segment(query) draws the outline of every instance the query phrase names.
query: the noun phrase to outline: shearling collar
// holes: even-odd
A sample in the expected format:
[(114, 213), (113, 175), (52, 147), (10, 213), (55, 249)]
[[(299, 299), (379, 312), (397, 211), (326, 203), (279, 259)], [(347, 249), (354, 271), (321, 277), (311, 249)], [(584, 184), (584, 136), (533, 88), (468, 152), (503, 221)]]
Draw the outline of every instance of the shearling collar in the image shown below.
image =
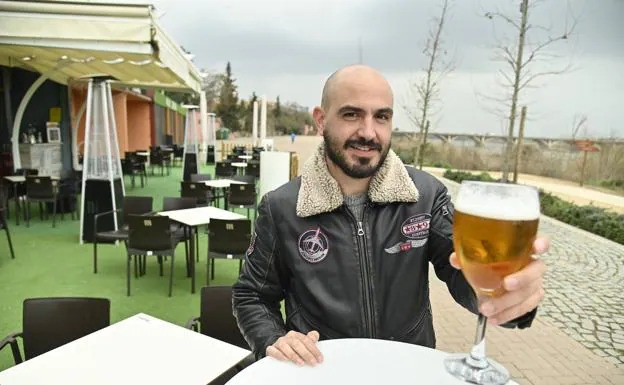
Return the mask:
[[(324, 143), (321, 143), (313, 156), (303, 166), (300, 189), (298, 196), (296, 211), (299, 217), (307, 217), (334, 210), (342, 205), (344, 200), (342, 192), (337, 182), (330, 174), (326, 163)], [(383, 164), (371, 180), (368, 192), (369, 199), (373, 202), (380, 203), (405, 202), (417, 202), (419, 198), (419, 192), (408, 173), (403, 163), (394, 152), (390, 150)]]

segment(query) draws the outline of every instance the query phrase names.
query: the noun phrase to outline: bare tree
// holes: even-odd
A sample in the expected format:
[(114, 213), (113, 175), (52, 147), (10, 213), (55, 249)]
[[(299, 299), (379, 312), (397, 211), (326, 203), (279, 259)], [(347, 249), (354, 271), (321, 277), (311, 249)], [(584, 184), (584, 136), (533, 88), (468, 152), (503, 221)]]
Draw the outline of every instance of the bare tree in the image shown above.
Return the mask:
[(211, 70), (206, 70), (204, 69), (201, 71), (203, 75), (201, 83), (201, 89), (205, 92), (207, 101), (208, 107), (210, 111), (214, 110), (220, 93), (221, 87), (223, 83), (224, 77), (223, 73)]
[[(491, 20), (501, 21), (508, 27), (512, 28), (517, 35), (517, 41), (504, 42), (497, 38), (497, 43), (495, 49), (497, 60), (505, 64), (504, 69), (499, 70), (500, 83), (505, 90), (505, 94), (501, 97), (488, 96), (487, 99), (502, 103), (508, 110), (506, 118), (507, 122), (507, 140), (503, 161), (502, 180), (507, 182), (511, 166), (513, 151), (513, 141), (520, 97), (526, 89), (538, 87), (534, 81), (549, 76), (558, 75), (568, 72), (572, 67), (569, 61), (565, 64), (558, 63), (561, 56), (554, 53), (552, 49), (555, 44), (569, 39), (577, 26), (577, 21), (568, 4), (566, 10), (566, 23), (557, 33), (552, 26), (535, 25), (531, 23), (531, 17), (537, 7), (543, 4), (544, 0), (521, 0), (518, 14), (512, 15), (499, 11), (485, 13), (485, 17)], [(543, 67), (538, 69), (537, 63)]]
[(586, 136), (587, 134), (587, 129), (586, 125), (588, 120), (587, 115), (581, 114), (575, 114), (573, 121), (572, 138), (573, 139), (577, 139), (575, 138), (579, 135), (579, 131), (583, 128), (584, 129), (582, 135)]
[(439, 15), (433, 18), (423, 53), (427, 61), (427, 65), (422, 76), (411, 84), (409, 97), (410, 101), (403, 106), (408, 118), (419, 129), (418, 141), (414, 155), (414, 164), (419, 163), (422, 169), (422, 154), (424, 150), (424, 138), (427, 134), (427, 121), (433, 113), (434, 105), (439, 101), (440, 85), (444, 77), (454, 69), (454, 59), (445, 58), (449, 52), (444, 48), (443, 31), (448, 20), (449, 0), (442, 0)]

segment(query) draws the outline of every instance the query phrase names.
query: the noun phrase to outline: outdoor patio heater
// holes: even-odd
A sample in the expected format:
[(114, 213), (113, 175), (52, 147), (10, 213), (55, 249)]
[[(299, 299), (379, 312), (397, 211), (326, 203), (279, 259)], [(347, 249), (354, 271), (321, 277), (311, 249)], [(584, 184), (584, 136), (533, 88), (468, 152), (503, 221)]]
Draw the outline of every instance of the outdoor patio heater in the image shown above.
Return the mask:
[(199, 150), (198, 129), (197, 124), (198, 122), (197, 115), (199, 107), (194, 105), (183, 105), (187, 110), (184, 135), (183, 173), (183, 181), (190, 181), (192, 174), (198, 174), (198, 162), (197, 164)]
[[(112, 95), (109, 76), (90, 78), (88, 85), (85, 134), (84, 143), (81, 210), (81, 226), (80, 243), (93, 242), (95, 214), (123, 208), (123, 197), (125, 193), (119, 150)], [(104, 216), (98, 222), (98, 231), (117, 230), (119, 213), (114, 212), (113, 214)]]

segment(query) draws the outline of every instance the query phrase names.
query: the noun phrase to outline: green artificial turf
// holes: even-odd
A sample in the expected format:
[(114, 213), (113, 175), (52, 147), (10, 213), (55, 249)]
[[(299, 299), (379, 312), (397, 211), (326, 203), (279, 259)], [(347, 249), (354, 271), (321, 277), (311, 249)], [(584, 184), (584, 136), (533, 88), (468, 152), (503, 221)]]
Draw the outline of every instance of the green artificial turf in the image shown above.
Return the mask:
[[(183, 326), (191, 317), (199, 315), (200, 288), (206, 284), (206, 235), (201, 230), (199, 247), (200, 261), (196, 268), (196, 294), (190, 292), (190, 278), (186, 277), (183, 242), (177, 246), (172, 297), (168, 298), (169, 261), (165, 262), (164, 276), (160, 277), (155, 256), (147, 259), (147, 274), (131, 281), (132, 296), (126, 297), (126, 250), (122, 243), (118, 246), (106, 244), (98, 246), (98, 274), (93, 273), (93, 244), (79, 244), (80, 221), (72, 219), (67, 213), (63, 222), (58, 215), (56, 228), (52, 228), (52, 219), (40, 221), (37, 205), (32, 204), (33, 216), (29, 229), (20, 219), (20, 226), (15, 225), (14, 210), (11, 203), (11, 215), (9, 225), (16, 258), (11, 260), (5, 233), (0, 230), (0, 340), (12, 332), (21, 331), (23, 299), (35, 297), (72, 296), (104, 297), (111, 299), (111, 324), (140, 312)], [(148, 168), (148, 185), (141, 189), (138, 177), (134, 190), (130, 186), (130, 179), (126, 177), (126, 195), (154, 196), (154, 210), (159, 210), (162, 206), (163, 197), (179, 197), (180, 181), (182, 177), (182, 167), (173, 167), (170, 176), (153, 176)], [(216, 260), (215, 279), (210, 285), (233, 284), (237, 278), (239, 261)], [(10, 348), (6, 347), (0, 353), (0, 371), (14, 365)], [(213, 167), (203, 166), (201, 172), (214, 174)], [(247, 210), (239, 210), (243, 215)]]

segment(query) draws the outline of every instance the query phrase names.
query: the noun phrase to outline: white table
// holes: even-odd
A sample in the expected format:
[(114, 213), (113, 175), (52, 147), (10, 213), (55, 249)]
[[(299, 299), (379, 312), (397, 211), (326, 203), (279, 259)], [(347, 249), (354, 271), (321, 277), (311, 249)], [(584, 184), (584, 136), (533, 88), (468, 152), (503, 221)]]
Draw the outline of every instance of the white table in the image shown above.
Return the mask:
[(239, 181), (228, 179), (215, 179), (213, 180), (204, 181), (204, 183), (208, 186), (214, 188), (229, 188), (231, 184), (245, 184), (246, 182)]
[[(210, 206), (208, 207), (203, 207), (159, 212), (158, 215), (166, 216), (173, 220), (186, 226), (186, 228), (192, 229), (198, 226), (209, 224), (211, 218), (229, 220), (247, 219), (245, 216), (215, 207)], [(195, 247), (195, 242), (191, 241), (189, 244), (189, 249), (190, 261), (189, 261), (191, 277), (191, 292), (195, 293), (196, 288), (195, 281), (195, 259), (196, 254)]]
[[(3, 178), (13, 183), (24, 183), (26, 182), (26, 178), (25, 176), (21, 176), (17, 175), (19, 176), (6, 176)], [(60, 180), (60, 178), (55, 176), (50, 176), (50, 179), (54, 181), (56, 181)], [(43, 175), (36, 175), (40, 177), (46, 177)]]
[(205, 385), (245, 358), (250, 352), (243, 349), (144, 314), (138, 314), (103, 329), (8, 369), (0, 373), (0, 385), (30, 385), (35, 384), (58, 385), (86, 385), (136, 384), (167, 385), (173, 384), (188, 385)]
[[(381, 384), (458, 385), (469, 385), (446, 372), (443, 361), (448, 353), (416, 345), (391, 341), (368, 339), (337, 339), (318, 342), (324, 358), (324, 362), (315, 366), (298, 366), (293, 363), (279, 361), (270, 357), (264, 358), (245, 369), (230, 380), (226, 385), (273, 385), (277, 383), (303, 385), (340, 384), (377, 385)], [(512, 380), (508, 385), (518, 385)]]

